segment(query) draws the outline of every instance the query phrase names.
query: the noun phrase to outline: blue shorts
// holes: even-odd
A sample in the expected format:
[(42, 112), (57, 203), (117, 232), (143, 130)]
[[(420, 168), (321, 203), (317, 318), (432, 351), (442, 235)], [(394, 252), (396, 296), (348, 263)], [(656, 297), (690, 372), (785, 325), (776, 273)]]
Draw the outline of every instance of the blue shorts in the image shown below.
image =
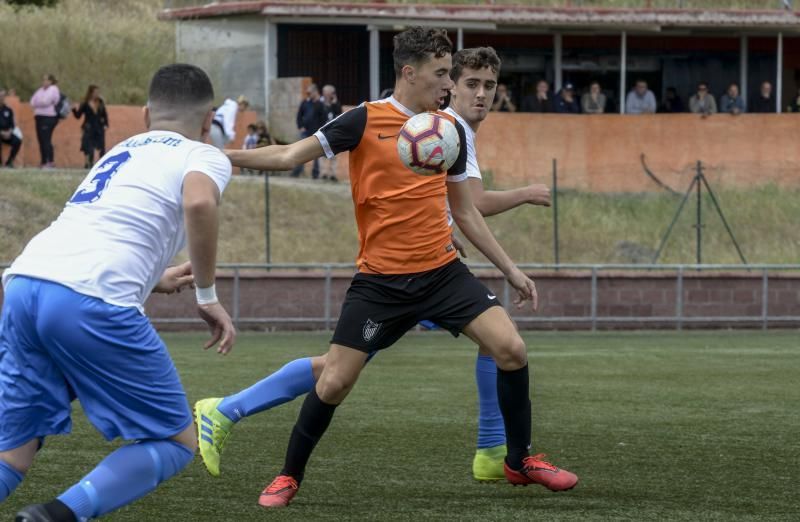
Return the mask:
[(134, 308), (114, 306), (51, 282), (16, 275), (7, 283), (0, 321), (0, 451), (14, 449), (32, 439), (55, 434), (69, 433), (71, 429), (70, 404), (77, 396), (90, 422), (109, 440), (118, 437), (129, 440), (169, 438), (181, 432), (192, 423), (191, 412), (175, 367), (164, 345), (147, 318)]

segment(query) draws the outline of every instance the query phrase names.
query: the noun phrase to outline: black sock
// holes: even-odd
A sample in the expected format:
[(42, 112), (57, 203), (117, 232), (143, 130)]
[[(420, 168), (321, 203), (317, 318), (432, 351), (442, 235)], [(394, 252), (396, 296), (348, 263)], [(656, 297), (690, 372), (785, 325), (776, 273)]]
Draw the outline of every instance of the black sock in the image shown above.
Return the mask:
[(285, 464), (281, 474), (289, 475), (299, 482), (302, 480), (306, 465), (314, 448), (327, 429), (337, 406), (324, 403), (317, 394), (314, 387), (308, 394), (303, 404), (297, 421), (292, 431), (286, 455)]
[(57, 499), (47, 503), (43, 506), (54, 521), (59, 522), (76, 522), (76, 518), (74, 514), (66, 504)]
[(507, 440), (507, 453), (506, 462), (514, 471), (523, 468), (523, 459), (528, 456), (529, 452), (531, 432), (531, 404), (529, 394), (529, 369), (527, 364), (518, 370), (506, 371), (498, 368), (497, 379), (498, 402), (503, 417)]

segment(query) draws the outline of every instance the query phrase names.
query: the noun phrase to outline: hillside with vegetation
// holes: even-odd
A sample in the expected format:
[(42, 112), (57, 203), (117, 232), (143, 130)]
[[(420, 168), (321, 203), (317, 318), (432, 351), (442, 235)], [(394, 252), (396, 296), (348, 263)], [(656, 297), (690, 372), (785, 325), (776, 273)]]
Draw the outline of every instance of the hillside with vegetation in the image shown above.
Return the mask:
[[(560, 261), (568, 263), (648, 263), (680, 203), (680, 197), (666, 193), (630, 194), (595, 194), (569, 191), (560, 193), (559, 204)], [(357, 238), (349, 186), (278, 177), (270, 179), (272, 262), (298, 263), (353, 262), (357, 251)], [(748, 260), (753, 263), (800, 263), (800, 215), (799, 209), (800, 191), (763, 186), (749, 190), (724, 190), (716, 194)], [(0, 263), (12, 260), (31, 237), (57, 217), (64, 204), (84, 176), (83, 172), (0, 171)], [(265, 262), (264, 178), (235, 176), (223, 198), (219, 256), (220, 262)], [(489, 226), (514, 259), (520, 262), (552, 263), (554, 258), (552, 209), (527, 206), (488, 219)], [(738, 263), (737, 254), (710, 202), (706, 198), (703, 209), (703, 261), (707, 263)], [(660, 261), (666, 263), (693, 263), (695, 252), (695, 201), (693, 197), (676, 224)], [(484, 262), (473, 247), (468, 247), (469, 261)]]

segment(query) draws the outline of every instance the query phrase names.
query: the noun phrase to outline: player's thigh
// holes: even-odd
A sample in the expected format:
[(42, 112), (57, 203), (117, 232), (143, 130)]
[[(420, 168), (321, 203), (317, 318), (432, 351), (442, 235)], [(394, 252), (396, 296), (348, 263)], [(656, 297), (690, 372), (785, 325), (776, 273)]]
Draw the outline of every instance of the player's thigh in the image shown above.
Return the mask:
[[(51, 299), (40, 308), (39, 330), (49, 354), (56, 362), (80, 401), (89, 419), (106, 438), (141, 439), (165, 439), (182, 432), (192, 421), (187, 399), (174, 365), (165, 346), (146, 317), (133, 308), (117, 307), (53, 284), (57, 288), (51, 289)], [(63, 310), (68, 310), (66, 319)]]
[(7, 283), (0, 318), (0, 451), (11, 451), (26, 445), (32, 440), (50, 435), (67, 433), (71, 430), (70, 403), (73, 397), (71, 390), (58, 366), (43, 346), (36, 330), (40, 284), (38, 280), (17, 276)]
[(463, 332), (481, 347), (486, 353), (494, 358), (498, 367), (504, 370), (513, 370), (523, 367), (527, 362), (527, 354), (525, 344), (507, 313), (502, 307), (491, 307), (482, 313), (465, 326)]
[(355, 384), (367, 361), (368, 353), (361, 350), (336, 344), (332, 344), (327, 354), (325, 367), (316, 385), (316, 391), (321, 400), (329, 404), (337, 404), (343, 401)]
[(16, 448), (11, 449), (7, 451), (0, 451), (0, 460), (21, 473), (27, 473), (31, 466), (35, 456), (40, 446), (40, 439), (32, 439)]

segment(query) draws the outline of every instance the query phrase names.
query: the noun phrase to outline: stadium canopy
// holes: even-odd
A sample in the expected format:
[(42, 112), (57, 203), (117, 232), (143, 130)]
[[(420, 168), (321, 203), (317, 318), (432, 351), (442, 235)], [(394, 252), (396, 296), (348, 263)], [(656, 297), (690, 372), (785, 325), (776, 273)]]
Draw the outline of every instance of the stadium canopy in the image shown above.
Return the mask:
[[(748, 70), (748, 38), (774, 38), (777, 108), (780, 112), (783, 70), (784, 36), (800, 36), (800, 13), (792, 8), (792, 0), (751, 2), (747, 4), (764, 6), (760, 9), (693, 9), (677, 8), (685, 2), (675, 0), (673, 8), (627, 8), (571, 6), (575, 1), (563, 0), (564, 7), (549, 7), (510, 5), (441, 4), (341, 3), (332, 2), (313, 3), (263, 0), (214, 3), (200, 6), (164, 9), (159, 17), (164, 20), (174, 20), (180, 22), (226, 20), (261, 17), (264, 22), (264, 59), (265, 81), (278, 77), (278, 25), (313, 26), (363, 26), (368, 32), (367, 41), (369, 69), (369, 97), (376, 100), (380, 91), (381, 69), (386, 70), (386, 64), (381, 64), (381, 33), (393, 33), (412, 25), (424, 25), (448, 28), (455, 33), (457, 48), (464, 46), (465, 34), (474, 33), (501, 35), (536, 35), (551, 38), (553, 70), (552, 82), (556, 90), (561, 88), (563, 80), (563, 38), (570, 35), (608, 37), (617, 38), (619, 92), (624, 93), (627, 81), (628, 43), (629, 36), (672, 37), (722, 37), (739, 39), (739, 82), (743, 92), (747, 92)], [(652, 5), (652, 1), (642, 1), (643, 5)]]

